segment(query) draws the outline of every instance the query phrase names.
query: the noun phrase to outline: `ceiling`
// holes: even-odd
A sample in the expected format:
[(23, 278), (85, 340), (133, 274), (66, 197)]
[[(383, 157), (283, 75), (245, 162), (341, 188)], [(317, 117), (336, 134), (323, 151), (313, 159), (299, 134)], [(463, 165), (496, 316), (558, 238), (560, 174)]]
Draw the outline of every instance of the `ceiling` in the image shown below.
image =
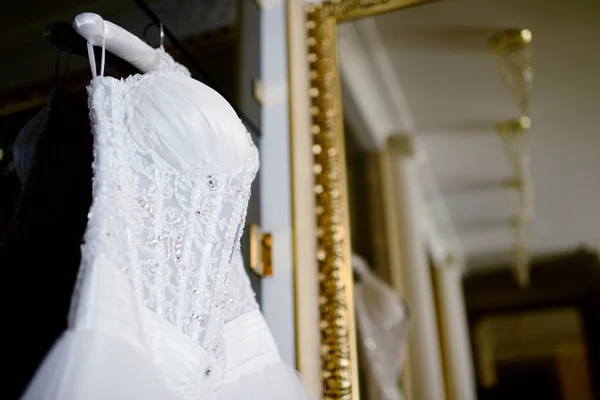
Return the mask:
[(375, 26), (406, 103), (402, 113), (410, 113), (412, 128), (424, 144), (435, 178), (464, 252), (468, 257), (508, 255), (514, 242), (507, 221), (512, 212), (503, 183), (511, 174), (500, 140), (493, 127), (501, 120), (518, 116), (516, 104), (502, 83), (486, 43), (493, 31), (509, 28), (527, 28), (532, 30), (535, 74), (531, 105), (532, 130), (530, 129), (534, 191), (533, 254), (542, 254), (570, 250), (582, 244), (600, 249), (600, 89), (600, 46), (600, 3), (596, 0), (549, 1), (545, 0), (444, 0), (375, 17)]

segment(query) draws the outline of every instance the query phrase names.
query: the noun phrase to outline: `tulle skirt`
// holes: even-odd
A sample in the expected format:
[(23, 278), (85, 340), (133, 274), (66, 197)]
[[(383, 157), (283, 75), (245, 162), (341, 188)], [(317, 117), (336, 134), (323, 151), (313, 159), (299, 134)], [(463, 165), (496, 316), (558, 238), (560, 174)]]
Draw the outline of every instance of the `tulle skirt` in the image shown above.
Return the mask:
[[(190, 397), (188, 388), (167, 384), (161, 371), (146, 354), (118, 337), (96, 331), (77, 330), (64, 333), (55, 345), (38, 371), (21, 399), (26, 400), (187, 400), (305, 400), (314, 398), (309, 393), (296, 371), (281, 361), (278, 354), (270, 352), (259, 354), (255, 351), (239, 356), (247, 347), (242, 336), (245, 332), (237, 330), (233, 336), (241, 336), (236, 344), (244, 346), (232, 349), (231, 364), (220, 377), (215, 378), (219, 380), (215, 388)], [(201, 377), (190, 384), (201, 384)], [(177, 370), (177, 364), (171, 364), (170, 368)]]

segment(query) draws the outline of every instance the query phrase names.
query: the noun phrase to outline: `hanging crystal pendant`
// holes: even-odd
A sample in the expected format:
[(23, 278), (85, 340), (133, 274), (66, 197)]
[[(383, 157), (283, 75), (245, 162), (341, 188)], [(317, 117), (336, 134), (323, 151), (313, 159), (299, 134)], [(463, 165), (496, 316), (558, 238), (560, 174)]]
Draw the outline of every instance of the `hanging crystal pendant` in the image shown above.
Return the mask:
[(517, 248), (515, 255), (515, 274), (518, 285), (522, 288), (527, 288), (530, 284), (530, 275), (529, 254), (527, 249), (523, 248)]
[(513, 169), (513, 174), (517, 176), (522, 176), (528, 173), (529, 169), (530, 157), (529, 139), (528, 132), (531, 125), (531, 120), (527, 117), (521, 117), (521, 118), (504, 121), (497, 125), (497, 130), (503, 143), (507, 157)]
[(522, 179), (523, 181), (522, 193), (521, 214), (530, 221), (532, 221), (534, 216), (534, 198), (533, 181), (528, 171), (525, 171)]
[(522, 175), (506, 180), (505, 183), (505, 187), (507, 191), (508, 198), (510, 205), (512, 211), (526, 218), (532, 219), (534, 214), (533, 211), (533, 191), (530, 177), (526, 175)]
[(510, 29), (497, 32), (489, 38), (489, 44), (499, 69), (499, 72), (504, 82), (516, 100), (520, 111), (522, 115), (528, 115), (528, 110), (530, 94), (534, 75), (533, 70), (533, 57), (531, 47), (532, 35), (530, 31), (526, 29)]
[(518, 215), (510, 219), (510, 224), (514, 234), (516, 244), (513, 253), (513, 266), (516, 279), (520, 287), (524, 288), (528, 286), (530, 281), (530, 243), (532, 219), (521, 215)]
[(523, 208), (524, 201), (523, 191), (524, 183), (522, 178), (518, 177), (513, 178), (509, 179), (505, 182), (505, 188), (506, 188), (511, 210), (515, 211), (517, 212)]
[(514, 262), (515, 274), (518, 284), (522, 287), (529, 286), (529, 251), (533, 213), (533, 196), (532, 181), (530, 173), (529, 158), (528, 130), (530, 126), (529, 118), (523, 117), (519, 119), (504, 121), (498, 125), (498, 131), (502, 139), (509, 162), (513, 170), (514, 178), (507, 180), (505, 184), (512, 212), (515, 213), (515, 217), (511, 218), (510, 224), (514, 232), (514, 239), (516, 243), (514, 254)]

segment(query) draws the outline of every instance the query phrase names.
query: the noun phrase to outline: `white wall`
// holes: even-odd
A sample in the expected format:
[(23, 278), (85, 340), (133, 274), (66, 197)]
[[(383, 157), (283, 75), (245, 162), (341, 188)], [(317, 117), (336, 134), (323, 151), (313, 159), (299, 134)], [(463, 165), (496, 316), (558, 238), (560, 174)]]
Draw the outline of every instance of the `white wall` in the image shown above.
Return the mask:
[(287, 31), (286, 6), (284, 1), (271, 0), (264, 2), (261, 18), (261, 77), (266, 96), (266, 103), (262, 107), (261, 176), (261, 224), (263, 229), (273, 235), (273, 276), (262, 281), (262, 310), (275, 338), (283, 360), (294, 367), (295, 363), (294, 308), (292, 238), (292, 228), (289, 114), (288, 105)]

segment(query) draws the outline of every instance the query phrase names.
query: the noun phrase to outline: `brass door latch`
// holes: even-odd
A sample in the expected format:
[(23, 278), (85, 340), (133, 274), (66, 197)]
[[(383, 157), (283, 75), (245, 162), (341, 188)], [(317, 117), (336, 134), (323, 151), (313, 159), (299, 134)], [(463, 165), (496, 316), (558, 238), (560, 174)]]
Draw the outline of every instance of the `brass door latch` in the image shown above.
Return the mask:
[(260, 78), (255, 78), (252, 82), (252, 88), (253, 92), (252, 92), (254, 100), (260, 105), (264, 105), (265, 99), (264, 87)]
[(262, 277), (270, 277), (272, 274), (272, 236), (268, 233), (264, 233), (259, 226), (255, 224), (250, 224), (250, 267), (253, 272)]
[(276, 84), (266, 85), (258, 76), (252, 80), (252, 95), (254, 100), (261, 106), (268, 107), (277, 104), (281, 104), (287, 101), (287, 89), (286, 84)]

